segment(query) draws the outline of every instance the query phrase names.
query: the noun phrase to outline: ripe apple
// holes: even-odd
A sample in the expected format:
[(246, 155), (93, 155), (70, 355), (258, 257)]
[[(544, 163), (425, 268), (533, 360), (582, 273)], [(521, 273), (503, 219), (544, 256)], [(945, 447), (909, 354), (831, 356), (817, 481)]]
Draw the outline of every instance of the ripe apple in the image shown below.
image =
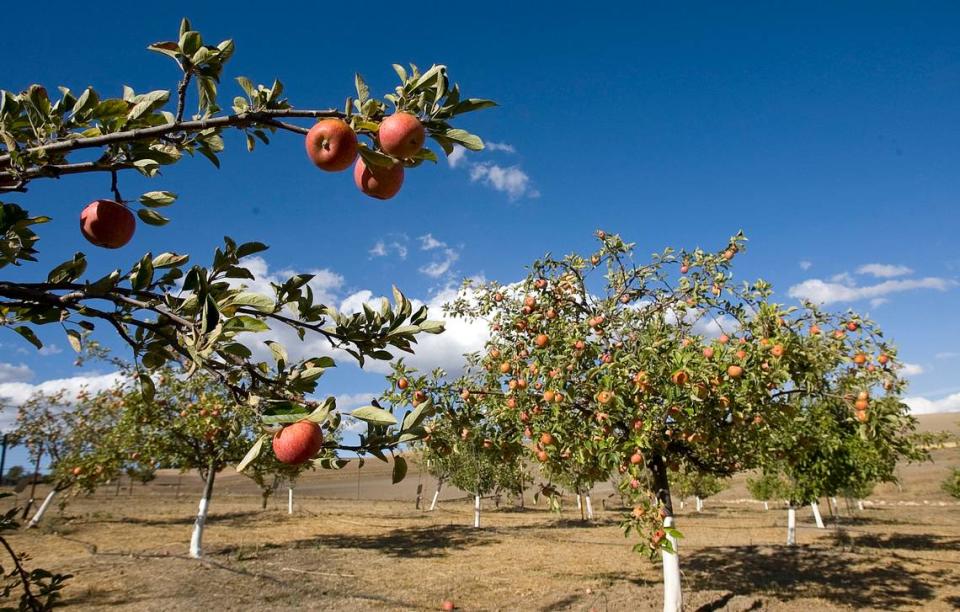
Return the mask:
[(544, 348), (549, 342), (549, 337), (545, 334), (540, 334), (535, 338), (535, 343), (538, 348)]
[(356, 185), (363, 193), (377, 199), (386, 200), (392, 198), (399, 192), (404, 180), (404, 168), (402, 164), (396, 163), (389, 167), (375, 166), (368, 167), (362, 158), (356, 160), (354, 171), (354, 180)]
[(82, 472), (82, 468), (79, 466), (77, 466), (72, 469), (72, 474), (75, 476), (79, 476)]
[(336, 172), (347, 169), (356, 160), (358, 153), (358, 141), (355, 131), (342, 119), (331, 118), (319, 121), (309, 131), (305, 139), (306, 152), (311, 161), (319, 168), (325, 171)]
[(409, 383), (408, 382), (406, 378), (402, 378), (398, 380), (397, 385), (400, 390), (404, 390), (407, 389)]
[(549, 456), (547, 452), (543, 450), (540, 450), (535, 453), (537, 457), (540, 462), (544, 462), (548, 461)]
[(426, 134), (423, 124), (414, 115), (404, 112), (398, 112), (382, 120), (378, 130), (378, 136), (381, 148), (387, 154), (402, 158), (409, 158), (417, 154), (424, 146)]
[(861, 366), (865, 364), (867, 360), (866, 355), (862, 353), (859, 353), (854, 356), (853, 360), (856, 365)]
[(630, 463), (634, 465), (640, 465), (643, 461), (643, 456), (640, 451), (636, 451), (631, 455), (630, 459)]
[(674, 384), (678, 386), (684, 386), (688, 381), (689, 376), (684, 370), (678, 370), (672, 374), (671, 379)]
[(846, 328), (850, 331), (853, 332), (857, 330), (859, 326), (858, 322), (852, 321), (851, 321), (846, 324)]
[(320, 426), (312, 421), (303, 420), (286, 426), (274, 435), (272, 444), (275, 455), (280, 462), (288, 464), (302, 464), (313, 458), (323, 445), (323, 438)]
[(878, 362), (882, 365), (883, 365), (887, 364), (889, 360), (889, 356), (885, 354), (881, 354), (878, 358)]
[(598, 403), (605, 405), (609, 403), (613, 399), (614, 395), (611, 391), (605, 390), (598, 393), (597, 397)]
[(426, 401), (427, 397), (425, 392), (419, 390), (414, 393), (413, 400), (416, 405), (425, 401)]
[(448, 612), (455, 610), (455, 605), (453, 601), (449, 600), (444, 600), (441, 605), (441, 610)]
[(743, 373), (743, 369), (741, 366), (733, 364), (735, 365), (730, 365), (727, 369), (727, 374), (730, 378), (737, 379), (741, 377)]
[(708, 359), (712, 358), (714, 354), (714, 349), (711, 347), (705, 347), (702, 352), (703, 356)]
[(548, 390), (543, 393), (543, 400), (548, 403), (554, 402), (556, 398), (556, 393), (552, 390)]
[(810, 335), (819, 335), (820, 333), (820, 328), (816, 325), (812, 325), (809, 330)]
[(855, 412), (855, 416), (859, 422), (865, 422), (869, 419), (868, 414), (865, 409), (863, 410), (858, 410)]
[(719, 344), (725, 344), (729, 342), (729, 338), (730, 337), (725, 334), (721, 334), (718, 339)]
[(784, 353), (784, 347), (780, 344), (775, 344), (771, 349), (771, 354), (775, 357), (781, 357)]
[(130, 241), (135, 231), (136, 223), (133, 213), (124, 205), (112, 200), (100, 199), (89, 204), (82, 212), (80, 218), (81, 233), (88, 241), (97, 246), (114, 249), (122, 247)]
[(547, 432), (541, 433), (540, 440), (541, 444), (544, 446), (552, 445), (554, 442), (554, 438), (551, 433)]
[(726, 250), (723, 254), (723, 258), (728, 261), (732, 260), (735, 254), (735, 250), (731, 248)]
[(689, 265), (685, 264), (682, 264), (680, 268), (680, 273), (682, 274), (686, 274), (689, 270)]

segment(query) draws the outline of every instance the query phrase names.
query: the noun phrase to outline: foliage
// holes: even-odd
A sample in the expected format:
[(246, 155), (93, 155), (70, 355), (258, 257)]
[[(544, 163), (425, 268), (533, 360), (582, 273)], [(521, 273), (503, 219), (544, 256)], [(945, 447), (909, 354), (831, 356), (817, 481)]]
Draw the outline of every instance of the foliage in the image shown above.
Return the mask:
[(751, 495), (757, 500), (766, 502), (775, 499), (780, 486), (778, 477), (775, 474), (761, 473), (752, 478), (747, 478), (746, 483), (747, 488)]
[[(797, 434), (792, 426), (800, 410), (822, 398), (830, 398), (836, 418), (866, 438), (911, 426), (895, 415), (896, 396), (903, 385), (896, 375), (894, 348), (883, 342), (873, 323), (853, 313), (827, 314), (807, 303), (801, 309), (772, 302), (772, 287), (764, 281), (735, 284), (731, 263), (745, 248), (745, 237), (738, 233), (719, 252), (663, 250), (642, 266), (634, 261), (634, 245), (600, 230), (596, 252), (555, 258), (549, 255), (532, 263), (526, 278), (512, 285), (468, 283), (448, 311), (455, 316), (487, 321), (492, 335), (484, 351), (473, 359), (486, 370), (479, 391), (504, 398), (491, 411), (517, 443), (525, 443), (546, 470), (564, 474), (590, 465), (600, 473), (615, 468), (622, 476), (621, 491), (645, 509), (625, 517), (626, 527), (639, 532), (654, 549), (668, 546), (660, 519), (673, 513), (667, 467), (720, 477), (764, 465), (782, 455), (783, 440)], [(875, 388), (890, 396), (861, 424), (851, 412), (856, 391)], [(907, 451), (909, 443), (896, 434), (882, 452), (888, 457)], [(883, 354), (886, 365), (861, 367), (859, 354)], [(542, 433), (550, 433), (553, 444), (542, 444)]]
[(693, 496), (705, 499), (722, 491), (728, 486), (725, 480), (709, 473), (699, 471), (695, 469), (686, 469), (682, 467), (678, 471), (670, 470), (669, 475), (672, 496), (682, 499)]
[(942, 484), (942, 489), (948, 494), (956, 498), (960, 499), (960, 468), (953, 468), (948, 476)]
[[(72, 347), (80, 351), (97, 325), (105, 325), (131, 348), (146, 401), (155, 393), (153, 373), (182, 366), (188, 375), (203, 369), (231, 391), (237, 402), (246, 403), (259, 415), (303, 418), (319, 407), (336, 408), (310, 398), (325, 370), (335, 365), (329, 354), (292, 359), (286, 347), (275, 341), (255, 342), (256, 335), (289, 327), (303, 340), (307, 333), (321, 337), (330, 351), (341, 350), (363, 364), (367, 359), (390, 360), (396, 351), (411, 352), (419, 334), (442, 332), (443, 324), (428, 320), (425, 308), (417, 309), (396, 289), (392, 305), (385, 299), (380, 308), (345, 314), (317, 301), (309, 274), (296, 274), (260, 292), (247, 261), (268, 247), (258, 241), (239, 244), (227, 236), (208, 266), (188, 266), (189, 256), (170, 252), (143, 255), (131, 267), (85, 278), (88, 260), (81, 251), (34, 282), (0, 281), (0, 326), (7, 327), (38, 348), (43, 346), (35, 327), (51, 323), (60, 325)], [(349, 98), (342, 109), (296, 109), (284, 96), (281, 81), (261, 86), (242, 76), (236, 79), (243, 95), (232, 99), (232, 114), (222, 114), (218, 91), (224, 67), (235, 51), (231, 39), (209, 46), (185, 18), (176, 40), (150, 44), (150, 50), (173, 59), (182, 73), (175, 95), (164, 89), (139, 94), (126, 86), (121, 97), (107, 99), (90, 87), (78, 95), (63, 87), (55, 98), (40, 84), (19, 93), (0, 91), (0, 192), (25, 192), (34, 181), (85, 172), (109, 173), (114, 200), (122, 202), (117, 175), (130, 169), (150, 178), (159, 176), (161, 168), (200, 154), (217, 166), (225, 144), (221, 134), (230, 127), (244, 132), (249, 150), (278, 131), (306, 134), (307, 128), (282, 121), (289, 118), (342, 118), (364, 139), (359, 153), (367, 164), (415, 166), (438, 157), (427, 148), (409, 159), (397, 160), (379, 150), (376, 132), (390, 106), (418, 116), (432, 139), (449, 155), (455, 144), (477, 151), (484, 146), (479, 138), (450, 124), (462, 114), (494, 105), (490, 101), (464, 98), (441, 64), (424, 71), (394, 66), (401, 84), (382, 101), (373, 98), (360, 75), (355, 79), (356, 99)], [(34, 215), (16, 203), (0, 203), (0, 267), (37, 261), (37, 228), (50, 217)], [(154, 190), (138, 198), (140, 222), (160, 226), (168, 221), (158, 210), (174, 203), (178, 196), (169, 190)], [(197, 84), (197, 111), (191, 120), (183, 119), (191, 81)], [(396, 444), (403, 431), (377, 432), (385, 445)]]
[[(7, 600), (14, 592), (19, 591), (20, 595), (16, 609), (24, 611), (35, 612), (50, 610), (60, 604), (61, 590), (71, 575), (55, 573), (39, 568), (28, 571), (24, 565), (30, 559), (26, 554), (15, 552), (6, 539), (0, 535), (0, 543), (10, 558), (11, 568), (0, 565), (0, 576), (3, 580), (0, 584), (0, 599)], [(15, 518), (21, 509), (14, 507), (0, 517), (0, 533), (17, 529), (19, 525)], [(10, 497), (11, 493), (0, 493), (0, 498)]]

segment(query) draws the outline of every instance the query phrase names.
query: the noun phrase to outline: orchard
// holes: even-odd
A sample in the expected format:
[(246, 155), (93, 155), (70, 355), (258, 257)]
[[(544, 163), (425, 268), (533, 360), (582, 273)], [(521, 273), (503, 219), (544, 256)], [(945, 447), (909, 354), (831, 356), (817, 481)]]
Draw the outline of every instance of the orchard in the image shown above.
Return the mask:
[[(649, 197), (646, 160), (655, 159), (658, 135), (632, 132), (645, 101), (581, 104), (579, 67), (558, 79), (501, 64), (490, 74), (464, 60), (465, 74), (497, 92), (524, 120), (509, 129), (489, 99), (468, 97), (445, 64), (387, 64), (368, 79), (323, 80), (323, 100), (288, 92), (279, 78), (264, 83), (234, 71), (232, 38), (213, 42), (184, 17), (174, 35), (143, 52), (143, 72), (115, 91), (34, 84), (0, 93), (0, 609), (47, 610), (61, 605), (252, 609), (806, 609), (828, 603), (854, 609), (958, 604), (960, 575), (947, 557), (957, 550), (955, 508), (960, 494), (955, 438), (916, 416), (909, 383), (924, 368), (907, 360), (917, 344), (893, 336), (884, 295), (922, 288), (950, 291), (955, 280), (906, 278), (913, 270), (892, 264), (863, 264), (855, 274), (887, 279), (869, 287), (847, 272), (782, 288), (754, 275), (774, 268), (772, 225), (796, 226), (797, 219), (761, 225), (759, 213), (741, 220), (766, 253), (753, 259), (746, 232), (678, 239), (678, 229), (693, 232), (689, 211), (644, 202), (611, 214), (605, 203), (560, 207), (555, 196), (542, 197), (514, 142), (548, 146), (559, 174), (572, 159), (597, 197), (626, 205), (604, 182), (631, 175), (630, 197)], [(328, 68), (335, 41), (349, 31), (359, 67), (363, 51), (448, 37), (451, 57), (469, 59), (473, 33), (438, 12), (397, 15), (359, 6), (348, 18), (326, 10), (308, 45), (311, 60)], [(191, 193), (211, 189), (224, 227), (233, 208), (277, 195), (251, 225), (278, 244), (278, 260), (297, 264), (269, 272), (267, 242), (227, 237), (207, 245), (208, 210), (190, 208)], [(467, 276), (456, 267), (466, 247), (433, 235), (444, 222), (485, 243), (480, 272)], [(347, 256), (370, 284), (389, 274), (387, 298), (347, 281), (321, 259), (351, 242)], [(298, 39), (264, 28), (237, 59), (256, 62)], [(234, 182), (239, 154), (272, 155), (244, 168), (259, 190), (241, 203)], [(393, 280), (413, 259), (429, 286), (405, 292)], [(502, 192), (512, 210), (474, 207), (475, 191)], [(162, 239), (213, 251), (207, 257), (152, 247)], [(39, 382), (23, 360), (56, 357)], [(58, 354), (67, 352), (82, 384), (62, 376)], [(615, 218), (622, 227), (585, 228), (586, 220)], [(26, 458), (4, 474), (8, 446)], [(310, 194), (307, 213), (289, 183)], [(870, 299), (871, 311), (840, 306)], [(286, 505), (280, 512), (277, 490), (287, 487)]]

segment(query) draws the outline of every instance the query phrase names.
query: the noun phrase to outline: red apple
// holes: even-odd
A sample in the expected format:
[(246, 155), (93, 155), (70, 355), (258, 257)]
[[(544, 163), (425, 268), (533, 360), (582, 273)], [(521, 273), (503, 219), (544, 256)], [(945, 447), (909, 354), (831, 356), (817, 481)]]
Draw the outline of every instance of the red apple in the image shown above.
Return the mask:
[(314, 125), (309, 131), (305, 139), (305, 144), (307, 155), (316, 166), (323, 170), (332, 172), (346, 170), (358, 156), (358, 141), (355, 132), (344, 120), (331, 118), (322, 120)]
[(423, 147), (426, 136), (424, 126), (414, 115), (404, 112), (399, 112), (386, 118), (381, 122), (378, 133), (381, 148), (385, 153), (402, 158), (410, 158), (419, 152)]
[(367, 166), (361, 157), (356, 163), (354, 170), (354, 180), (357, 187), (365, 194), (378, 199), (385, 200), (392, 198), (399, 192), (404, 180), (404, 168), (402, 164), (396, 163), (389, 167), (373, 166)]
[(124, 205), (111, 200), (96, 200), (87, 206), (82, 212), (80, 218), (80, 225), (82, 234), (88, 241), (97, 246), (114, 249), (122, 247), (130, 241), (134, 233), (136, 225), (133, 213)]
[(323, 443), (322, 431), (319, 425), (310, 421), (301, 421), (285, 426), (282, 430), (276, 433), (273, 439), (273, 450), (278, 460), (283, 463), (290, 464), (302, 464), (313, 458), (321, 448)]

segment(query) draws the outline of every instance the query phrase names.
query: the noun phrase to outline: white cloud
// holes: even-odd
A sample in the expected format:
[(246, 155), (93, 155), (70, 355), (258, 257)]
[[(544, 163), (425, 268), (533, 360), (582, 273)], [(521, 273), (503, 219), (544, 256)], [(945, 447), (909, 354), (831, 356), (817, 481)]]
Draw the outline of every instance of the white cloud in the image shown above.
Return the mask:
[(270, 271), (268, 263), (263, 258), (256, 256), (245, 258), (244, 264), (254, 276), (255, 280), (245, 279), (234, 283), (246, 285), (252, 291), (270, 296), (275, 293), (271, 283), (279, 284), (296, 274), (312, 274), (313, 278), (307, 283), (313, 291), (316, 301), (327, 304), (335, 301), (337, 292), (341, 289), (344, 283), (344, 277), (328, 269), (315, 269), (304, 271), (295, 271), (288, 269), (282, 269), (275, 272)]
[(375, 298), (370, 290), (360, 290), (345, 298), (340, 305), (339, 310), (344, 313), (356, 313), (362, 311), (363, 305), (366, 304), (376, 310), (380, 309), (380, 298)]
[(33, 377), (33, 371), (26, 365), (21, 363), (17, 365), (0, 362), (0, 384), (5, 383), (16, 383), (28, 381)]
[(847, 272), (842, 272), (831, 277), (830, 280), (832, 282), (839, 283), (848, 286), (855, 286), (856, 282), (852, 275)]
[(935, 358), (940, 359), (949, 359), (953, 358), (960, 357), (960, 352), (952, 352), (949, 351), (945, 352), (940, 352), (935, 354)]
[(432, 278), (438, 278), (443, 276), (449, 272), (454, 264), (459, 258), (459, 253), (453, 249), (447, 248), (443, 250), (443, 254), (441, 258), (434, 261), (419, 268), (420, 272)]
[(63, 349), (56, 344), (50, 343), (52, 344), (46, 344), (36, 352), (42, 356), (46, 356), (58, 354), (63, 352)]
[(390, 253), (394, 253), (402, 260), (406, 258), (408, 253), (407, 246), (398, 241), (392, 241), (388, 242), (384, 240), (378, 240), (375, 244), (368, 252), (371, 257), (383, 257), (389, 255)]
[(922, 374), (924, 372), (924, 368), (919, 364), (909, 363), (903, 362), (901, 366), (900, 370), (903, 375), (908, 376), (914, 376)]
[(960, 393), (955, 393), (939, 399), (933, 400), (923, 397), (907, 397), (902, 401), (910, 407), (912, 414), (922, 414), (952, 412), (960, 412)]
[(529, 176), (517, 166), (505, 167), (487, 162), (481, 162), (473, 165), (470, 170), (470, 177), (472, 182), (480, 182), (498, 191), (505, 192), (510, 200), (516, 200), (522, 197), (535, 198), (539, 197), (539, 192), (532, 187)]
[(889, 302), (889, 298), (883, 297), (878, 297), (870, 300), (870, 305), (875, 308), (880, 306)]
[(448, 246), (445, 242), (440, 241), (433, 237), (431, 233), (427, 234), (419, 237), (421, 245), (421, 250), (431, 250)]
[[(54, 379), (35, 384), (24, 382), (8, 382), (0, 383), (0, 400), (12, 406), (19, 406), (36, 393), (52, 394), (63, 391), (65, 399), (69, 401), (74, 401), (82, 390), (94, 394), (111, 388), (124, 379), (124, 375), (120, 372), (111, 372), (104, 374), (90, 374), (58, 379)], [(0, 430), (5, 431), (12, 429), (16, 416), (15, 411), (0, 411)]]
[(465, 148), (459, 145), (454, 145), (452, 152), (447, 157), (448, 164), (452, 168), (456, 168), (465, 160), (466, 150)]
[(808, 270), (812, 267), (813, 263), (811, 261), (807, 260), (801, 260), (799, 263), (799, 267), (804, 271)]
[(493, 152), (496, 151), (504, 152), (513, 154), (517, 151), (514, 146), (506, 143), (490, 142), (489, 141), (484, 143), (485, 150)]
[(881, 278), (889, 278), (911, 274), (914, 272), (908, 267), (900, 265), (872, 263), (861, 266), (857, 269), (857, 274), (866, 274)]
[(954, 281), (936, 277), (929, 277), (918, 279), (888, 280), (874, 285), (864, 286), (857, 286), (852, 283), (846, 284), (838, 281), (846, 281), (847, 277), (838, 274), (832, 281), (826, 281), (819, 279), (810, 279), (791, 287), (788, 292), (789, 296), (798, 299), (804, 299), (817, 303), (826, 304), (838, 302), (851, 302), (879, 298), (890, 294), (921, 289), (929, 289), (944, 291), (956, 285)]

